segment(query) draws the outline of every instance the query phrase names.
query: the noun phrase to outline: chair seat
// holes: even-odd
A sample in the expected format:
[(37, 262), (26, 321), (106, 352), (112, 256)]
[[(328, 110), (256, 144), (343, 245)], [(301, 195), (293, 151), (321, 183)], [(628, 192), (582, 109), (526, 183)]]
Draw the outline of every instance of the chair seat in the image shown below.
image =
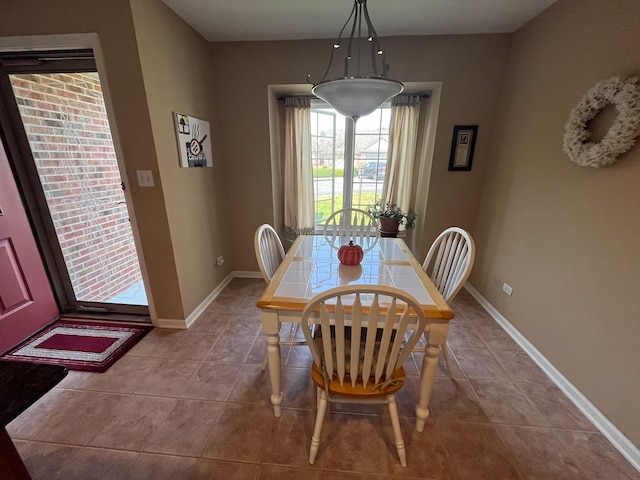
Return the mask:
[[(396, 393), (404, 384), (406, 377), (404, 369), (405, 368), (401, 367), (394, 371), (390, 381), (386, 382), (382, 378), (380, 384), (387, 383), (383, 388), (375, 388), (375, 382), (372, 377), (365, 388), (360, 378), (355, 386), (352, 386), (351, 376), (346, 375), (342, 385), (335, 374), (329, 384), (328, 393), (344, 397), (365, 398), (375, 398), (384, 397)], [(323, 373), (319, 367), (314, 362), (311, 369), (311, 377), (316, 386), (324, 390), (325, 388), (325, 382)]]

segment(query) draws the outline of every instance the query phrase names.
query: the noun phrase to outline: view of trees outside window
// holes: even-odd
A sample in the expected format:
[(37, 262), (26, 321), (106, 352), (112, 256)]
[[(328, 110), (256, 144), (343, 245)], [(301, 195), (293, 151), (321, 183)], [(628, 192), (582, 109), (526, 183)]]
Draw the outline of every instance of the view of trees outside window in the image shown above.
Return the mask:
[(311, 127), (314, 194), (316, 223), (323, 223), (334, 211), (344, 208), (364, 208), (380, 199), (385, 178), (391, 109), (389, 104), (384, 105), (370, 115), (359, 119), (354, 130), (352, 120), (339, 114), (324, 102), (313, 101), (311, 111)]

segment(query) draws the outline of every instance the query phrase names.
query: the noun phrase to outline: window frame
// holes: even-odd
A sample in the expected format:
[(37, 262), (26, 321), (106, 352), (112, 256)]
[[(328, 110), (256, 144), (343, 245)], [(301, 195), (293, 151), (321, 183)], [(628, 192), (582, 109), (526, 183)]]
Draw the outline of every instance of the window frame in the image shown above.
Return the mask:
[[(312, 129), (312, 158), (314, 173), (314, 207), (316, 211), (315, 224), (321, 227), (332, 212), (345, 208), (360, 208), (365, 209), (366, 205), (353, 203), (355, 172), (356, 168), (361, 169), (367, 162), (375, 161), (377, 165), (382, 161), (387, 161), (387, 157), (381, 158), (379, 149), (376, 159), (361, 159), (362, 165), (357, 165), (356, 153), (359, 135), (377, 136), (379, 144), (383, 138), (388, 142), (390, 120), (391, 102), (386, 102), (375, 111), (388, 110), (388, 114), (383, 111), (379, 115), (379, 123), (377, 133), (358, 133), (357, 125), (347, 117), (340, 116), (326, 101), (318, 99), (311, 99)], [(317, 192), (319, 181), (315, 175), (319, 157), (317, 138), (333, 138), (333, 154), (332, 165), (334, 182), (331, 188), (331, 210), (326, 219), (318, 216), (318, 206), (321, 201)], [(328, 115), (333, 116), (333, 132), (331, 136), (320, 135), (318, 130), (314, 131), (314, 125), (318, 128), (319, 120), (313, 118), (313, 115)], [(341, 159), (343, 163), (342, 194), (342, 204), (337, 204), (336, 184), (335, 179), (340, 177), (335, 176), (336, 165)], [(343, 157), (339, 156), (337, 141), (339, 129), (338, 125), (341, 119), (344, 119), (344, 142)], [(387, 175), (383, 181), (375, 180), (374, 195), (374, 202), (381, 198)], [(385, 116), (388, 122), (386, 129), (382, 128)]]

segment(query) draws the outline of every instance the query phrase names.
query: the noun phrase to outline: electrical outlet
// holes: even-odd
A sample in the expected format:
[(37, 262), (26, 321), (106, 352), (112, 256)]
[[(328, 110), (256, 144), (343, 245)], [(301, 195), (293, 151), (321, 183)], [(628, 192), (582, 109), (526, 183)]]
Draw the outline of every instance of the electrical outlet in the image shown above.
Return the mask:
[(138, 179), (138, 183), (140, 187), (155, 187), (154, 182), (153, 175), (151, 170), (136, 170), (137, 177)]
[(505, 283), (503, 283), (503, 287), (502, 288), (503, 292), (510, 296), (512, 296), (513, 289), (509, 284)]
[(216, 263), (219, 267), (220, 266), (224, 264), (224, 257), (221, 255), (217, 258)]

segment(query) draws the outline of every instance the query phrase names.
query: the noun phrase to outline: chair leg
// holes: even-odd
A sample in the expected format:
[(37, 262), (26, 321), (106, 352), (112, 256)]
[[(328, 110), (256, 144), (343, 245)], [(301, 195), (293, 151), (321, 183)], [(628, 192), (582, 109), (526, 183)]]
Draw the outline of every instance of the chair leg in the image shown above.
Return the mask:
[(265, 355), (264, 359), (262, 363), (262, 371), (265, 371), (268, 365), (268, 353), (265, 353)]
[(450, 378), (453, 379), (453, 378), (450, 366), (450, 361), (449, 348), (447, 344), (445, 342), (445, 344), (441, 346), (441, 348), (445, 362), (445, 367), (446, 365), (447, 372)]
[(317, 407), (317, 411), (315, 424), (310, 449), (309, 463), (314, 464), (318, 451), (321, 431), (327, 407), (327, 401), (326, 392), (322, 389), (318, 388), (319, 395), (319, 399)]
[(387, 402), (395, 438), (395, 442), (400, 462), (403, 467), (407, 467), (406, 451), (402, 435), (396, 401), (394, 395), (387, 396)]
[(291, 325), (289, 333), (289, 341), (291, 342), (295, 342), (297, 333), (298, 325), (297, 323), (292, 322)]

